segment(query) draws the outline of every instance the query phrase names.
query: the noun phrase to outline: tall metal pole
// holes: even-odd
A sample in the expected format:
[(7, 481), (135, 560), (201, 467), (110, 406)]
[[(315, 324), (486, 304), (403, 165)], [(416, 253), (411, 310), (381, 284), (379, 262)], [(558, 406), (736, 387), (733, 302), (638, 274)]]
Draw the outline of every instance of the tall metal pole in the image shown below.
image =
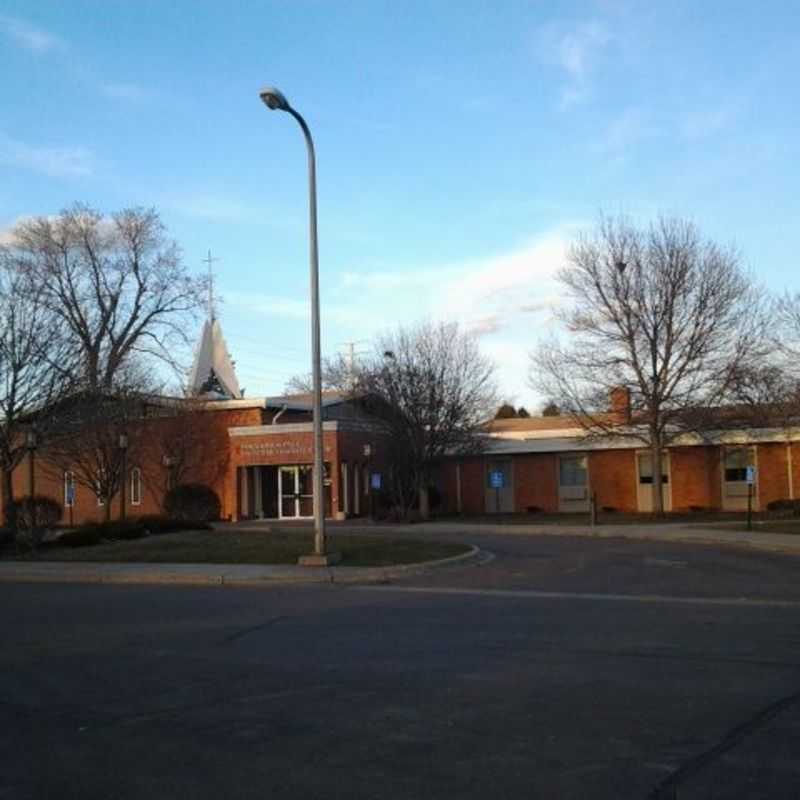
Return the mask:
[(314, 532), (314, 554), (322, 556), (326, 553), (324, 487), (324, 448), (322, 410), (320, 322), (316, 184), (315, 150), (312, 137), (305, 121), (301, 115), (289, 106), (286, 110), (297, 120), (304, 134), (308, 153), (309, 203), (310, 273), (312, 354), (313, 435), (314, 447), (313, 482)]
[(121, 448), (121, 470), (120, 493), (120, 520), (126, 520), (126, 503), (127, 473), (127, 452), (125, 448)]

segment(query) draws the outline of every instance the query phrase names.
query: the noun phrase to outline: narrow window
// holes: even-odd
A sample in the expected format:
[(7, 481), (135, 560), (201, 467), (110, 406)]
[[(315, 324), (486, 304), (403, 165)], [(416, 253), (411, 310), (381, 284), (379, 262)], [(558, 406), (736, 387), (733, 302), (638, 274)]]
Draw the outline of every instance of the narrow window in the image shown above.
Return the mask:
[[(639, 464), (639, 483), (643, 485), (652, 485), (653, 481), (653, 475), (652, 454), (643, 452), (638, 454)], [(669, 478), (666, 458), (662, 454), (662, 483), (665, 484), (669, 482)]]
[(131, 478), (130, 491), (131, 505), (141, 505), (141, 469), (135, 466), (131, 471)]
[(587, 460), (586, 456), (564, 456), (559, 459), (559, 482), (561, 487), (585, 487), (587, 484)]
[(746, 483), (747, 479), (747, 468), (754, 466), (753, 452), (751, 448), (745, 447), (737, 447), (735, 448), (726, 448), (725, 453), (725, 481), (728, 483)]
[(105, 471), (101, 469), (98, 479), (95, 483), (95, 491), (97, 498), (97, 506), (105, 506), (105, 499), (102, 494), (103, 486), (105, 479)]
[(75, 481), (74, 474), (70, 471), (64, 471), (64, 507), (73, 507), (75, 500)]

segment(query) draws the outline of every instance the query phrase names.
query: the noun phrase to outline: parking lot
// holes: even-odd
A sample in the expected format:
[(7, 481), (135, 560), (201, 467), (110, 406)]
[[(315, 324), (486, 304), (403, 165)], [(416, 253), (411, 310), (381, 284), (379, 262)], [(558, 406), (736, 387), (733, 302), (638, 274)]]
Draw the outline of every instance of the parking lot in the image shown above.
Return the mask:
[(481, 566), (444, 570), (381, 586), (234, 588), (26, 584), (1, 584), (4, 643), (0, 672), (0, 797), (209, 797), (476, 798), (483, 797), (633, 798), (655, 796), (742, 798), (799, 796), (800, 774), (797, 757), (800, 623), (799, 558), (735, 548), (626, 540), (488, 534), (475, 529), (463, 535), (494, 556)]

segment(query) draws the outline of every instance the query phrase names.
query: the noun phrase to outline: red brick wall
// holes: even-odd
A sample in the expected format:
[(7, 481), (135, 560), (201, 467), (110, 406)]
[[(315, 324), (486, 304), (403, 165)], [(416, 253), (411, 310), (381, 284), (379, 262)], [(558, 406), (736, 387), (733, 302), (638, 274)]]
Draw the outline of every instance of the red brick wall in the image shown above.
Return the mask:
[(558, 512), (557, 456), (553, 454), (524, 454), (513, 457), (514, 493), (515, 491), (514, 507), (515, 511), (524, 512), (529, 508), (534, 507), (547, 512)]
[[(220, 497), (223, 518), (230, 516), (235, 508), (235, 482), (229, 480), (230, 445), (227, 427), (261, 424), (261, 408), (234, 410), (210, 410), (194, 411), (184, 417), (152, 417), (130, 425), (129, 436), (131, 444), (128, 459), (128, 478), (126, 484), (126, 513), (128, 518), (161, 513), (167, 472), (162, 462), (164, 438), (178, 432), (189, 439), (193, 455), (183, 481), (208, 484)], [(45, 445), (36, 452), (35, 494), (51, 497), (64, 507), (63, 470), (48, 461)], [(71, 517), (75, 524), (105, 519), (106, 506), (98, 506), (96, 496), (90, 488), (76, 481), (76, 495)], [(29, 491), (29, 471), (26, 457), (13, 474), (14, 495), (18, 498), (27, 496)], [(133, 506), (130, 489), (130, 473), (137, 466), (142, 472), (142, 503)], [(120, 517), (120, 493), (111, 500), (111, 519)], [(69, 524), (69, 509), (64, 508), (63, 522)]]
[(483, 457), (472, 457), (462, 461), (461, 478), (462, 511), (466, 514), (482, 514), (486, 511), (485, 504), (485, 469)]
[(782, 443), (771, 443), (757, 445), (757, 493), (758, 507), (766, 510), (768, 502), (789, 498), (788, 462), (786, 445)]
[(635, 450), (607, 450), (589, 452), (589, 478), (591, 490), (596, 494), (598, 508), (611, 507), (619, 511), (631, 512), (638, 511), (636, 461)]
[(721, 492), (720, 451), (718, 447), (704, 446), (702, 447), (682, 447), (670, 448), (671, 477), (672, 485), (672, 507), (674, 511), (689, 511), (692, 507), (704, 509), (719, 509), (721, 505)]

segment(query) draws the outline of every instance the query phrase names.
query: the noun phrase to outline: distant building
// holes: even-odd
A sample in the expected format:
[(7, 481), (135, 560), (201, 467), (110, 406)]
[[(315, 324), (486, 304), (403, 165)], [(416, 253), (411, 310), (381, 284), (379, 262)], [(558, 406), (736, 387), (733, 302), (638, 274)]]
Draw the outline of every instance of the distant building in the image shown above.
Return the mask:
[[(176, 483), (200, 483), (210, 486), (220, 498), (223, 519), (303, 519), (312, 517), (312, 402), (309, 393), (244, 399), (219, 321), (211, 315), (203, 329), (190, 375), (187, 398), (142, 397), (138, 414), (124, 423), (129, 445), (126, 480), (126, 516), (162, 513), (165, 495)], [(434, 471), (439, 505), (433, 510), (446, 513), (588, 512), (593, 495), (599, 509), (645, 513), (653, 508), (653, 477), (650, 451), (628, 438), (587, 439), (583, 429), (568, 416), (494, 418), (484, 429), (486, 449), (478, 456), (444, 459)], [(744, 510), (750, 491), (754, 510), (764, 509), (773, 500), (794, 499), (800, 484), (800, 439), (779, 428), (724, 429), (702, 438), (685, 435), (664, 452), (663, 502), (665, 510)], [(326, 515), (341, 518), (367, 514), (373, 478), (385, 486), (387, 465), (381, 439), (359, 399), (327, 391), (323, 398)], [(46, 439), (35, 452), (35, 493), (50, 496), (64, 505), (64, 521), (79, 522), (104, 518), (107, 510), (90, 486), (76, 482), (73, 468), (54, 467)], [(632, 424), (627, 392), (614, 391), (608, 413), (622, 429)], [(29, 494), (29, 465), (23, 460), (13, 475), (15, 498)], [(120, 517), (119, 495), (112, 500), (111, 518)]]
[[(450, 460), (439, 467), (437, 481), (445, 511), (470, 514), (528, 512), (588, 512), (593, 493), (599, 508), (627, 512), (651, 512), (653, 507), (653, 481), (651, 452), (640, 443), (623, 436), (599, 439), (586, 438), (584, 429), (567, 415), (492, 420), (487, 426), (488, 446), (480, 456)], [(750, 491), (754, 510), (766, 509), (769, 502), (796, 498), (800, 485), (800, 434), (789, 435), (782, 427), (721, 427), (701, 437), (687, 433), (666, 449), (663, 460), (663, 504), (666, 511), (694, 511), (705, 510), (744, 511)], [(611, 399), (610, 414), (616, 415), (621, 429), (631, 424), (627, 394), (618, 391)]]

